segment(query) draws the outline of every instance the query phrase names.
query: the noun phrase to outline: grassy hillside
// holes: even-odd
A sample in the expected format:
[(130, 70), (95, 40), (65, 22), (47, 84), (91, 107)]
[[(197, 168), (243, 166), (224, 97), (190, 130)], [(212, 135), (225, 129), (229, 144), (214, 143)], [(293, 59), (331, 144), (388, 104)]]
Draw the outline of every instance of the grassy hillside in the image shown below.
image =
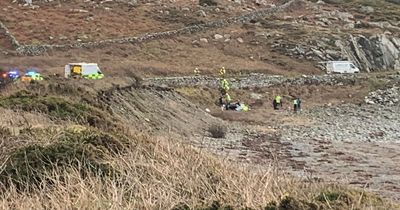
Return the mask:
[[(2, 152), (0, 156), (0, 207), (7, 209), (70, 209), (74, 208), (83, 209), (242, 209), (246, 208), (259, 209), (395, 209), (394, 205), (373, 195), (360, 191), (337, 185), (328, 184), (315, 180), (300, 180), (287, 176), (278, 164), (256, 170), (251, 166), (233, 163), (209, 154), (205, 150), (197, 149), (186, 144), (187, 140), (173, 138), (168, 135), (156, 136), (124, 129), (124, 122), (114, 118), (112, 129), (104, 124), (91, 124), (84, 120), (88, 116), (96, 116), (106, 122), (111, 113), (81, 99), (70, 100), (77, 95), (60, 97), (47, 92), (36, 93), (31, 87), (31, 91), (4, 96), (0, 100), (0, 106), (15, 117), (33, 114), (54, 123), (39, 127), (31, 126), (22, 126), (18, 133), (11, 132), (10, 126), (6, 126), (7, 122), (3, 122), (0, 134)], [(57, 111), (59, 106), (68, 107), (62, 112)], [(26, 106), (28, 99), (31, 106)], [(129, 125), (132, 129), (136, 125)]]

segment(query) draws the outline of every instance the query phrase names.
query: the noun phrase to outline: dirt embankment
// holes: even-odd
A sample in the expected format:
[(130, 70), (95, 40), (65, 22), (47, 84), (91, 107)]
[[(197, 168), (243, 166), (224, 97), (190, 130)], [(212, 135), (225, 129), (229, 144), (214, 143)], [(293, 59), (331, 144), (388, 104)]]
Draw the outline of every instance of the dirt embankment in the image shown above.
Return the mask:
[(108, 110), (123, 121), (135, 128), (142, 131), (149, 131), (161, 134), (172, 134), (174, 133), (188, 135), (192, 135), (195, 133), (204, 133), (208, 126), (214, 124), (223, 124), (222, 120), (214, 117), (209, 114), (201, 107), (188, 100), (170, 88), (150, 87), (143, 87), (127, 86), (129, 87), (119, 88), (106, 92), (100, 94), (101, 101), (106, 105)]

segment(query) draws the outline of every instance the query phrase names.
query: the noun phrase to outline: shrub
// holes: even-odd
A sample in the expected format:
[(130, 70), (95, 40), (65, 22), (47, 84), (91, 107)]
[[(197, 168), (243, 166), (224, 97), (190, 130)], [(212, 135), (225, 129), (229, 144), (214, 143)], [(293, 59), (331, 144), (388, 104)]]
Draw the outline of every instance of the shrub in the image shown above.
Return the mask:
[(387, 84), (387, 81), (383, 80), (385, 79), (380, 79), (376, 77), (370, 77), (370, 79), (369, 77), (367, 81), (368, 83), (368, 87), (369, 91), (375, 91), (379, 89), (383, 89)]
[(277, 203), (273, 201), (268, 204), (264, 209), (265, 210), (289, 210), (308, 209), (324, 209), (313, 203), (302, 200), (297, 199), (293, 197), (288, 196), (286, 197), (285, 197)]
[(227, 130), (225, 126), (221, 125), (214, 125), (216, 124), (213, 125), (208, 128), (208, 132), (210, 133), (213, 138), (225, 138)]
[(329, 192), (322, 192), (317, 198), (317, 200), (322, 202), (327, 201), (331, 202), (334, 201), (338, 200), (342, 197), (346, 197), (347, 196), (342, 193), (338, 192), (331, 192), (327, 191)]
[(30, 145), (22, 148), (12, 153), (6, 163), (0, 174), (0, 182), (6, 187), (13, 185), (22, 190), (32, 189), (39, 186), (44, 182), (51, 183), (50, 177), (55, 170), (68, 171), (69, 168), (78, 168), (82, 177), (86, 177), (91, 173), (104, 177), (108, 177), (116, 174), (110, 164), (106, 163), (107, 160), (118, 153), (124, 152), (128, 144), (128, 140), (120, 136), (118, 137), (95, 130), (79, 129), (80, 130), (68, 128), (64, 130), (64, 134), (57, 139), (54, 143), (45, 146), (37, 145)]

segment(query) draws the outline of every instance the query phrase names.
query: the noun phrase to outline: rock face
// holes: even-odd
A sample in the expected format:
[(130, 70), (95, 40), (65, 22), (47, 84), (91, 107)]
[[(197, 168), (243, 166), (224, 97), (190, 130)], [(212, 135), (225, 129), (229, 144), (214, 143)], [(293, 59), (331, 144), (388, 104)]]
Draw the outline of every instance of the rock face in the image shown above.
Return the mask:
[[(355, 36), (351, 35), (347, 38), (342, 38), (337, 36), (327, 37), (310, 37), (308, 41), (300, 40), (296, 44), (288, 43), (283, 39), (278, 41), (270, 46), (284, 53), (289, 56), (295, 57), (299, 59), (306, 59), (314, 62), (336, 60), (348, 60), (352, 61), (364, 72), (388, 70), (400, 70), (400, 38), (383, 34), (368, 36), (359, 35)], [(323, 70), (325, 70), (325, 66), (321, 65), (319, 67)]]
[(389, 37), (383, 34), (381, 35), (375, 35), (368, 38), (363, 36), (351, 37), (348, 42), (342, 42), (337, 44), (341, 49), (343, 56), (355, 62), (357, 66), (361, 67), (364, 71), (393, 70), (400, 70), (400, 39), (396, 37)]

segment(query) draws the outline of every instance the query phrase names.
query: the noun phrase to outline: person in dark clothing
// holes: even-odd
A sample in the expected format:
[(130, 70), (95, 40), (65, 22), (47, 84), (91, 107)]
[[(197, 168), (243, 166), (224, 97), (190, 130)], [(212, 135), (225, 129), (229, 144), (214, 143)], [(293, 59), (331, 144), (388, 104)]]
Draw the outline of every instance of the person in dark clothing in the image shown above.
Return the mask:
[(301, 101), (299, 97), (297, 97), (297, 110), (300, 111), (301, 111)]
[(299, 97), (298, 97), (294, 99), (293, 102), (294, 108), (294, 112), (296, 112), (296, 113), (301, 110), (301, 101)]
[(236, 103), (231, 103), (227, 105), (226, 109), (229, 110), (235, 110), (242, 105), (238, 102)]
[(221, 96), (219, 99), (219, 104), (220, 106), (224, 105), (223, 97)]
[(275, 99), (273, 101), (273, 106), (274, 110), (275, 110), (279, 109), (277, 107), (277, 103)]

